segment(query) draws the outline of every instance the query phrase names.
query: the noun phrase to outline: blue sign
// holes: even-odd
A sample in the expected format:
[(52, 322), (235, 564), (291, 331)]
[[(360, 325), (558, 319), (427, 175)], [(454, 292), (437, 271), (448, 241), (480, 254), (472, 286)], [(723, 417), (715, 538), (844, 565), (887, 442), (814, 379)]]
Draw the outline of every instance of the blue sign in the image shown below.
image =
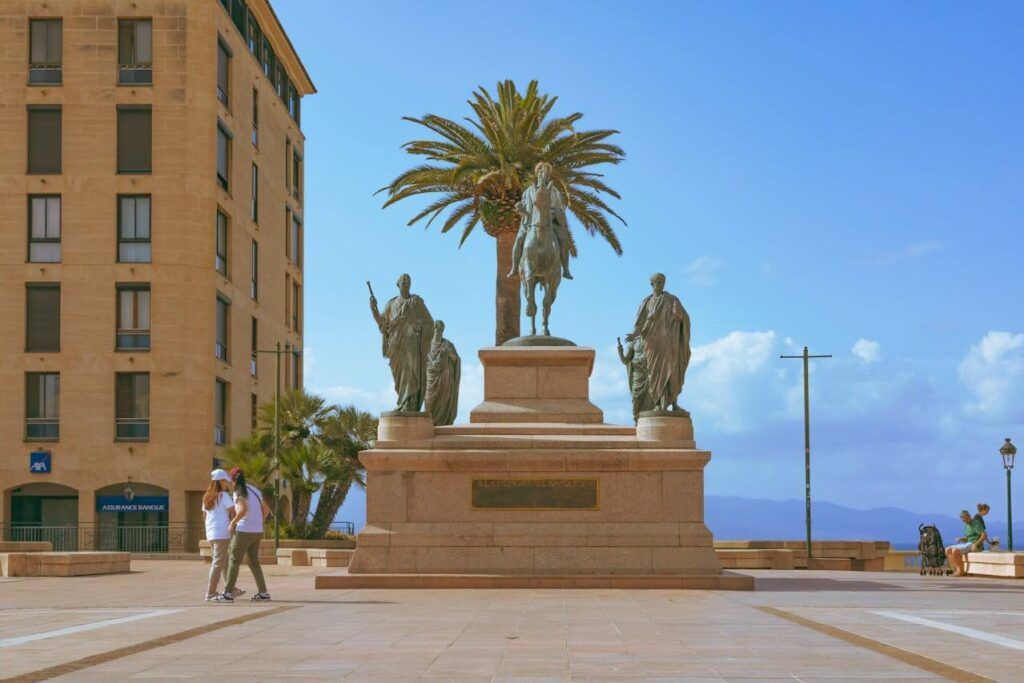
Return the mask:
[(52, 469), (52, 456), (50, 451), (34, 451), (30, 453), (30, 473), (51, 473)]
[(135, 496), (129, 501), (124, 495), (120, 496), (97, 496), (97, 511), (102, 512), (168, 512), (168, 496)]

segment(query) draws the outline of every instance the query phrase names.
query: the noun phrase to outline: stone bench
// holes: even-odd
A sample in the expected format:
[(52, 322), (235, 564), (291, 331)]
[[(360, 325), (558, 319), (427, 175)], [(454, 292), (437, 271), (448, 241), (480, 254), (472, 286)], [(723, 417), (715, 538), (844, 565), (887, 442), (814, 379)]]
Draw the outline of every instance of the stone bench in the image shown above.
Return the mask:
[(53, 544), (49, 541), (0, 541), (0, 553), (19, 552), (48, 552), (53, 551)]
[(715, 551), (723, 569), (774, 569), (778, 570), (794, 568), (794, 555), (792, 550), (784, 549), (716, 549)]
[(9, 552), (0, 554), (0, 574), (6, 577), (23, 577), (32, 576), (63, 577), (130, 572), (131, 553), (125, 552)]
[(967, 556), (966, 570), (968, 574), (978, 576), (987, 576), (1009, 578), (1024, 578), (1024, 552), (971, 552)]

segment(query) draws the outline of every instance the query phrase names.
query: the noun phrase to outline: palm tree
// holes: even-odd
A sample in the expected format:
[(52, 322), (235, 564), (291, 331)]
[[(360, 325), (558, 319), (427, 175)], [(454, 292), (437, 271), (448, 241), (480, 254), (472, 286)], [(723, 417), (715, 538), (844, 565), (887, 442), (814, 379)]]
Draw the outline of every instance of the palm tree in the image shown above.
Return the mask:
[(365, 489), (365, 478), (357, 456), (360, 451), (371, 448), (377, 433), (378, 419), (370, 414), (350, 406), (335, 410), (323, 426), (321, 437), (332, 455), (324, 464), (324, 483), (321, 488), (317, 507), (309, 526), (310, 536), (317, 538), (323, 537), (344, 502), (353, 483)]
[(273, 481), (274, 467), (272, 455), (272, 442), (261, 434), (254, 433), (249, 436), (222, 450), (218, 457), (228, 469), (238, 467), (244, 471), (247, 482), (259, 488), (267, 500), (273, 499)]
[[(618, 130), (575, 131), (574, 125), (584, 116), (579, 112), (562, 117), (549, 116), (558, 98), (539, 93), (537, 81), (531, 81), (523, 94), (510, 79), (497, 84), (497, 99), (480, 86), (468, 102), (474, 114), (467, 126), (434, 114), (403, 118), (424, 127), (440, 138), (410, 141), (402, 147), (409, 153), (427, 161), (402, 173), (383, 189), (389, 196), (383, 207), (413, 196), (438, 193), (442, 195), (408, 221), (410, 226), (429, 216), (426, 227), (445, 211), (449, 212), (440, 230), (445, 233), (461, 223), (460, 247), (479, 223), (487, 234), (496, 239), (496, 344), (519, 335), (520, 309), (519, 279), (505, 277), (511, 267), (511, 253), (520, 218), (516, 208), (525, 188), (532, 182), (534, 166), (543, 160), (552, 165), (551, 178), (560, 185), (570, 211), (589, 234), (602, 236), (618, 255), (623, 249), (608, 219), (608, 214), (625, 223), (606, 203), (602, 195), (620, 198), (618, 193), (602, 181), (602, 175), (589, 169), (602, 164), (618, 164), (626, 157), (622, 149), (608, 141)], [(575, 243), (570, 245), (571, 255), (576, 256)]]

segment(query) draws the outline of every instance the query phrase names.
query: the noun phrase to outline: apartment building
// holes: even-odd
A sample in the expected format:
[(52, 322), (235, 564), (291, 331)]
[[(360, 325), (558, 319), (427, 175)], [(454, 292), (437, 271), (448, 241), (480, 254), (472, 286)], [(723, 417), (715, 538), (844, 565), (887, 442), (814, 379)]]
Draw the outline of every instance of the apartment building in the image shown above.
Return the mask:
[(276, 356), (262, 352), (281, 344), (282, 388), (302, 386), (304, 137), (301, 128), (301, 99), (316, 89), (267, 0), (36, 0), (0, 3), (0, 334), (0, 520), (5, 538), (54, 540), (58, 547), (170, 551), (191, 546), (202, 523), (199, 500), (218, 450), (252, 431), (256, 406), (274, 398)]

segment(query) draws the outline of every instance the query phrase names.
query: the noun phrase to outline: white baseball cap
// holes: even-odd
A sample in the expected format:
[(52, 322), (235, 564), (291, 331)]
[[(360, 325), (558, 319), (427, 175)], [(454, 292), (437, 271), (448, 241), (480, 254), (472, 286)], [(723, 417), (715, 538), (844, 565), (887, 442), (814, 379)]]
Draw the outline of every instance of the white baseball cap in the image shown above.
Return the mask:
[(226, 471), (218, 468), (219, 469), (214, 469), (211, 473), (211, 480), (216, 481), (230, 481), (230, 477)]

